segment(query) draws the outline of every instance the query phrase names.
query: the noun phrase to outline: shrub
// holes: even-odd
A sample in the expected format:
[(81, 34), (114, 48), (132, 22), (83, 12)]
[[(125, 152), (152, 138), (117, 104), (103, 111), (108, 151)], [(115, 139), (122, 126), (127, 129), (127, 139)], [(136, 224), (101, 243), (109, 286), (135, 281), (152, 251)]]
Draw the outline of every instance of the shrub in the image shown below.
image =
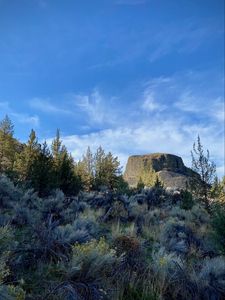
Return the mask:
[(213, 233), (213, 237), (220, 251), (222, 251), (222, 253), (225, 253), (225, 229), (224, 231), (225, 225), (225, 206), (220, 204), (216, 204), (213, 209), (212, 221)]
[(21, 193), (14, 185), (10, 179), (3, 175), (0, 175), (0, 207), (3, 208), (7, 208), (12, 206), (11, 202), (19, 201), (21, 194)]
[(166, 294), (173, 283), (173, 278), (177, 277), (176, 271), (177, 273), (178, 269), (178, 266), (182, 266), (183, 264), (181, 260), (177, 254), (173, 253), (167, 253), (165, 249), (166, 248), (161, 248), (157, 251), (153, 251), (152, 256), (152, 260), (151, 265), (152, 275), (155, 279), (155, 283), (157, 286), (158, 293), (159, 293), (161, 297), (165, 295), (167, 295)]
[(189, 210), (193, 207), (194, 203), (192, 195), (189, 191), (185, 190), (182, 190), (181, 193), (181, 202), (180, 206), (182, 209)]
[(163, 246), (169, 251), (175, 252), (181, 255), (182, 254), (187, 254), (189, 250), (190, 245), (193, 243), (197, 243), (197, 240), (194, 235), (190, 227), (185, 224), (185, 223), (181, 221), (177, 221), (174, 219), (169, 219), (165, 224), (162, 229), (160, 237), (160, 241), (162, 246)]
[(113, 251), (102, 237), (99, 241), (93, 240), (82, 245), (76, 244), (73, 248), (73, 253), (71, 262), (61, 267), (61, 270), (64, 280), (54, 289), (52, 293), (62, 299), (77, 299), (84, 300), (111, 299), (114, 292), (113, 287), (115, 283), (116, 270), (116, 266), (120, 261), (121, 259), (117, 257), (114, 250)]
[(225, 295), (225, 258), (223, 257), (214, 257), (216, 258), (209, 259), (205, 259), (202, 263), (202, 267), (197, 278), (200, 291), (202, 298), (207, 300), (212, 299), (224, 299)]

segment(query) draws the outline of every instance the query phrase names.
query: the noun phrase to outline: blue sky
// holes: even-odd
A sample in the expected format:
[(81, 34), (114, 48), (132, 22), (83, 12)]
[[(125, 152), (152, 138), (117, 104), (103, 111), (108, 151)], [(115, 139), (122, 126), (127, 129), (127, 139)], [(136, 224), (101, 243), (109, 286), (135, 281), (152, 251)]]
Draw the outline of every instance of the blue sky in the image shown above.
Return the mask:
[(64, 142), (77, 160), (89, 145), (94, 149), (99, 145), (119, 156), (123, 166), (128, 155), (157, 152), (173, 153), (183, 157), (186, 164), (190, 166), (190, 152), (193, 143), (199, 133), (205, 148), (209, 148), (212, 158), (217, 164), (219, 176), (223, 174), (224, 156), (224, 0), (215, 0), (88, 0), (78, 1), (68, 0), (0, 0), (0, 118), (7, 113), (15, 124), (15, 135), (22, 141), (26, 141), (31, 128), (35, 129), (40, 140), (51, 140), (55, 133), (56, 128), (60, 128)]

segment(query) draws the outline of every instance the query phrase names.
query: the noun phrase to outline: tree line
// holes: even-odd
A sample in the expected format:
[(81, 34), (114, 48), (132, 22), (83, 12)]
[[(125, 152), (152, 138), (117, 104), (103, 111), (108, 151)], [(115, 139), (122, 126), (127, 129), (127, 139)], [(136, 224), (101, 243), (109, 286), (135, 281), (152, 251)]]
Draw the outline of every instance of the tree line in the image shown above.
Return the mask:
[(28, 140), (25, 144), (21, 144), (14, 136), (14, 125), (7, 115), (0, 123), (0, 173), (3, 173), (10, 177), (15, 183), (28, 188), (33, 188), (41, 197), (46, 196), (54, 189), (61, 189), (65, 195), (71, 196), (76, 194), (81, 190), (97, 190), (104, 186), (111, 189), (115, 189), (122, 185), (127, 185), (123, 180), (119, 159), (110, 152), (106, 153), (101, 146), (97, 149), (96, 153), (92, 153), (89, 146), (81, 161), (76, 162), (63, 144), (60, 135), (60, 130), (58, 129), (50, 147), (48, 146), (46, 142), (40, 143), (34, 130), (32, 129)]
[[(75, 195), (82, 190), (86, 191), (97, 190), (107, 187), (108, 189), (128, 193), (130, 192), (128, 185), (123, 179), (122, 172), (118, 158), (110, 152), (106, 153), (101, 146), (93, 154), (89, 146), (80, 161), (76, 162), (63, 144), (60, 135), (60, 130), (58, 129), (50, 147), (48, 146), (46, 142), (40, 143), (34, 130), (31, 130), (28, 141), (22, 145), (14, 136), (14, 126), (7, 114), (4, 119), (0, 122), (0, 173), (5, 174), (17, 184), (26, 188), (31, 188), (38, 192), (41, 197), (48, 196), (53, 189), (60, 189), (68, 196)], [(191, 178), (188, 189), (198, 198), (203, 200), (207, 203), (209, 198), (216, 197), (221, 197), (224, 193), (224, 179), (220, 182), (216, 176), (216, 165), (210, 160), (209, 151), (205, 153), (199, 136), (194, 144), (191, 152), (192, 160), (192, 169), (197, 174)], [(140, 190), (144, 187), (157, 186), (163, 186), (156, 173), (148, 167), (139, 174), (140, 179), (138, 183), (137, 189)]]

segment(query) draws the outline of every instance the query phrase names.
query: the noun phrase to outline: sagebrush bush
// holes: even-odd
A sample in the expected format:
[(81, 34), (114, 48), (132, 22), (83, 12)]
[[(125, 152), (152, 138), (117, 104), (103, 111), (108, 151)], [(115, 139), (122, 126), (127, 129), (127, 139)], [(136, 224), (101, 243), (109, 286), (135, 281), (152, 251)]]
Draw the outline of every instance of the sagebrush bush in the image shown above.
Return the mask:
[(203, 260), (202, 264), (201, 269), (197, 277), (198, 284), (201, 295), (203, 299), (224, 299), (225, 295), (225, 258), (223, 257), (215, 257), (215, 258)]
[(212, 236), (213, 234), (213, 238), (220, 251), (224, 254), (225, 254), (225, 229), (224, 231), (225, 225), (225, 205), (223, 204), (218, 204), (213, 207), (213, 212), (212, 219), (211, 224), (212, 222), (213, 231)]
[(16, 188), (12, 181), (10, 179), (3, 175), (0, 175), (0, 208), (8, 208), (12, 206), (13, 204), (13, 202), (16, 202), (20, 200), (21, 194), (20, 190)]
[(193, 207), (194, 203), (193, 197), (191, 193), (190, 192), (186, 190), (182, 190), (180, 195), (181, 199), (180, 207), (183, 209), (188, 210), (189, 210)]
[(111, 249), (105, 240), (102, 237), (99, 241), (93, 240), (82, 245), (76, 243), (73, 247), (73, 254), (70, 263), (61, 268), (64, 273), (64, 281), (54, 292), (57, 296), (64, 295), (62, 299), (66, 299), (70, 296), (74, 299), (88, 300), (101, 299), (112, 299), (112, 297), (115, 292), (114, 282), (116, 282), (116, 267), (122, 259), (116, 256), (115, 250)]
[[(161, 188), (152, 188), (141, 191), (137, 196), (135, 190), (130, 197), (120, 195), (116, 192), (99, 192), (81, 193), (77, 196), (66, 197), (60, 190), (52, 191), (48, 197), (41, 198), (32, 190), (22, 190), (14, 185), (7, 177), (3, 176), (0, 180), (0, 197), (1, 201), (0, 230), (0, 299), (28, 300), (61, 300), (68, 299), (91, 300), (181, 300), (224, 299), (224, 256), (216, 257), (223, 254), (225, 242), (224, 237), (225, 215), (223, 205), (211, 205), (210, 211), (206, 211), (203, 205), (194, 199), (194, 205), (182, 201), (182, 191), (166, 191)], [(177, 193), (175, 202), (174, 193)]]

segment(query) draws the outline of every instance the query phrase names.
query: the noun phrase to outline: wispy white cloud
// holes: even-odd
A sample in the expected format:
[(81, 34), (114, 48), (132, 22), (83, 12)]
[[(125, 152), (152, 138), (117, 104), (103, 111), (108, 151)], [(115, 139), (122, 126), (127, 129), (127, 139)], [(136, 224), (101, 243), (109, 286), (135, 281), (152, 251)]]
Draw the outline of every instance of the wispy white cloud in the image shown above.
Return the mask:
[(110, 97), (104, 96), (96, 87), (92, 92), (84, 94), (70, 94), (68, 97), (70, 105), (73, 105), (75, 110), (87, 117), (87, 123), (94, 125), (109, 125), (111, 126), (118, 121), (119, 111), (118, 113), (116, 102), (118, 99), (115, 97)]
[(202, 116), (202, 117), (206, 117), (211, 118), (220, 123), (224, 123), (224, 102), (221, 96), (214, 99), (208, 98), (210, 99), (206, 99), (200, 95), (196, 95), (192, 93), (189, 89), (188, 91), (184, 91), (180, 96), (179, 101), (175, 102), (173, 106), (184, 112), (186, 112)]
[[(127, 157), (132, 154), (139, 154), (157, 152), (164, 152), (177, 154), (183, 158), (185, 163), (190, 166), (190, 153), (194, 141), (199, 133), (205, 149), (209, 149), (213, 159), (216, 163), (218, 167), (218, 174), (222, 175), (224, 160), (224, 131), (221, 122), (223, 120), (222, 97), (220, 97), (220, 90), (215, 87), (219, 79), (215, 76), (195, 72), (185, 72), (166, 77), (153, 78), (141, 84), (142, 88), (132, 101), (123, 103), (123, 98), (107, 97), (98, 89), (94, 89), (91, 93), (79, 94), (76, 93), (67, 95), (64, 107), (67, 110), (69, 106), (80, 115), (84, 121), (83, 124), (85, 134), (81, 133), (76, 135), (63, 136), (63, 140), (76, 159), (81, 158), (86, 148), (90, 145), (94, 151), (101, 144), (107, 151), (111, 151), (120, 158), (123, 167), (125, 165)], [(206, 84), (211, 80), (211, 85)], [(123, 97), (130, 97), (126, 95)]]
[[(104, 129), (85, 135), (65, 137), (65, 142), (76, 158), (80, 158), (85, 148), (89, 145), (95, 148), (101, 144), (105, 149), (113, 151), (121, 160), (123, 165), (125, 165), (127, 157), (132, 154), (159, 152), (167, 152), (176, 154), (182, 156), (186, 164), (190, 165), (190, 152), (194, 141), (199, 133), (205, 149), (209, 149), (213, 159), (217, 163), (219, 175), (222, 175), (224, 160), (224, 137), (223, 126), (220, 125), (223, 118), (223, 111), (222, 98), (217, 96), (218, 92), (215, 88), (218, 78), (211, 79), (213, 90), (207, 84), (210, 75), (194, 72), (178, 73), (170, 77), (164, 77), (152, 78), (143, 85), (143, 91), (133, 107), (132, 113), (127, 113), (126, 109), (121, 113), (116, 111), (112, 114), (117, 121), (111, 124), (110, 129)], [(80, 107), (88, 113), (94, 119), (100, 117), (101, 121), (111, 117), (103, 111), (103, 117), (101, 108), (104, 107), (106, 99), (98, 92), (99, 101), (94, 101), (88, 97), (84, 97), (79, 103)], [(151, 119), (146, 112), (151, 113)], [(216, 100), (212, 100), (213, 95)], [(92, 107), (93, 103), (97, 104)]]
[(106, 116), (106, 114), (104, 110), (104, 101), (101, 95), (97, 89), (95, 89), (91, 94), (87, 95), (75, 95), (73, 96), (74, 100), (74, 104), (82, 111), (88, 115), (91, 121), (99, 123), (103, 122)]
[(38, 116), (37, 115), (31, 116), (25, 114), (17, 113), (14, 112), (14, 113), (9, 114), (16, 119), (19, 123), (28, 124), (32, 126), (37, 127), (40, 125), (40, 120)]
[(216, 24), (210, 24), (210, 19), (207, 26), (203, 26), (195, 22), (191, 19), (186, 19), (180, 24), (170, 23), (163, 27), (159, 27), (157, 33), (155, 33), (151, 42), (151, 49), (149, 57), (149, 61), (153, 62), (168, 54), (172, 53), (182, 54), (187, 53), (191, 53), (198, 49), (201, 45), (209, 43), (208, 35), (215, 37), (222, 34), (222, 33), (219, 27), (216, 27)]
[(156, 98), (154, 92), (151, 88), (152, 87), (148, 87), (144, 92), (144, 99), (142, 105), (142, 109), (146, 112), (160, 112), (166, 109), (166, 105), (163, 104), (156, 100)]
[(76, 160), (80, 159), (85, 150), (88, 146), (92, 146), (93, 152), (101, 144), (106, 151), (111, 151), (120, 158), (121, 164), (125, 167), (128, 156), (134, 154), (142, 154), (158, 152), (172, 153), (181, 156), (186, 164), (190, 166), (191, 162), (190, 151), (192, 148), (193, 143), (198, 134), (200, 134), (205, 147), (211, 149), (210, 153), (213, 153), (213, 159), (215, 159), (218, 165), (219, 175), (222, 175), (223, 167), (222, 169), (221, 159), (223, 156), (223, 141), (214, 134), (214, 128), (211, 126), (207, 128), (199, 126), (196, 126), (191, 128), (183, 124), (181, 120), (167, 120), (160, 119), (149, 122), (143, 122), (136, 126), (130, 124), (126, 127), (119, 127), (115, 129), (111, 129), (103, 130), (84, 135), (63, 136), (63, 141), (72, 153)]
[(56, 113), (63, 114), (70, 114), (72, 113), (71, 110), (65, 109), (57, 105), (52, 103), (49, 99), (40, 98), (36, 97), (36, 98), (31, 99), (29, 103), (30, 107), (36, 109), (45, 113), (49, 113), (58, 114)]
[(40, 121), (39, 116), (35, 115), (30, 115), (22, 113), (20, 113), (11, 108), (9, 102), (5, 101), (7, 102), (0, 102), (0, 107), (2, 116), (4, 115), (2, 114), (7, 114), (18, 122), (21, 123), (25, 124), (29, 124), (34, 127), (38, 127), (40, 123)]

